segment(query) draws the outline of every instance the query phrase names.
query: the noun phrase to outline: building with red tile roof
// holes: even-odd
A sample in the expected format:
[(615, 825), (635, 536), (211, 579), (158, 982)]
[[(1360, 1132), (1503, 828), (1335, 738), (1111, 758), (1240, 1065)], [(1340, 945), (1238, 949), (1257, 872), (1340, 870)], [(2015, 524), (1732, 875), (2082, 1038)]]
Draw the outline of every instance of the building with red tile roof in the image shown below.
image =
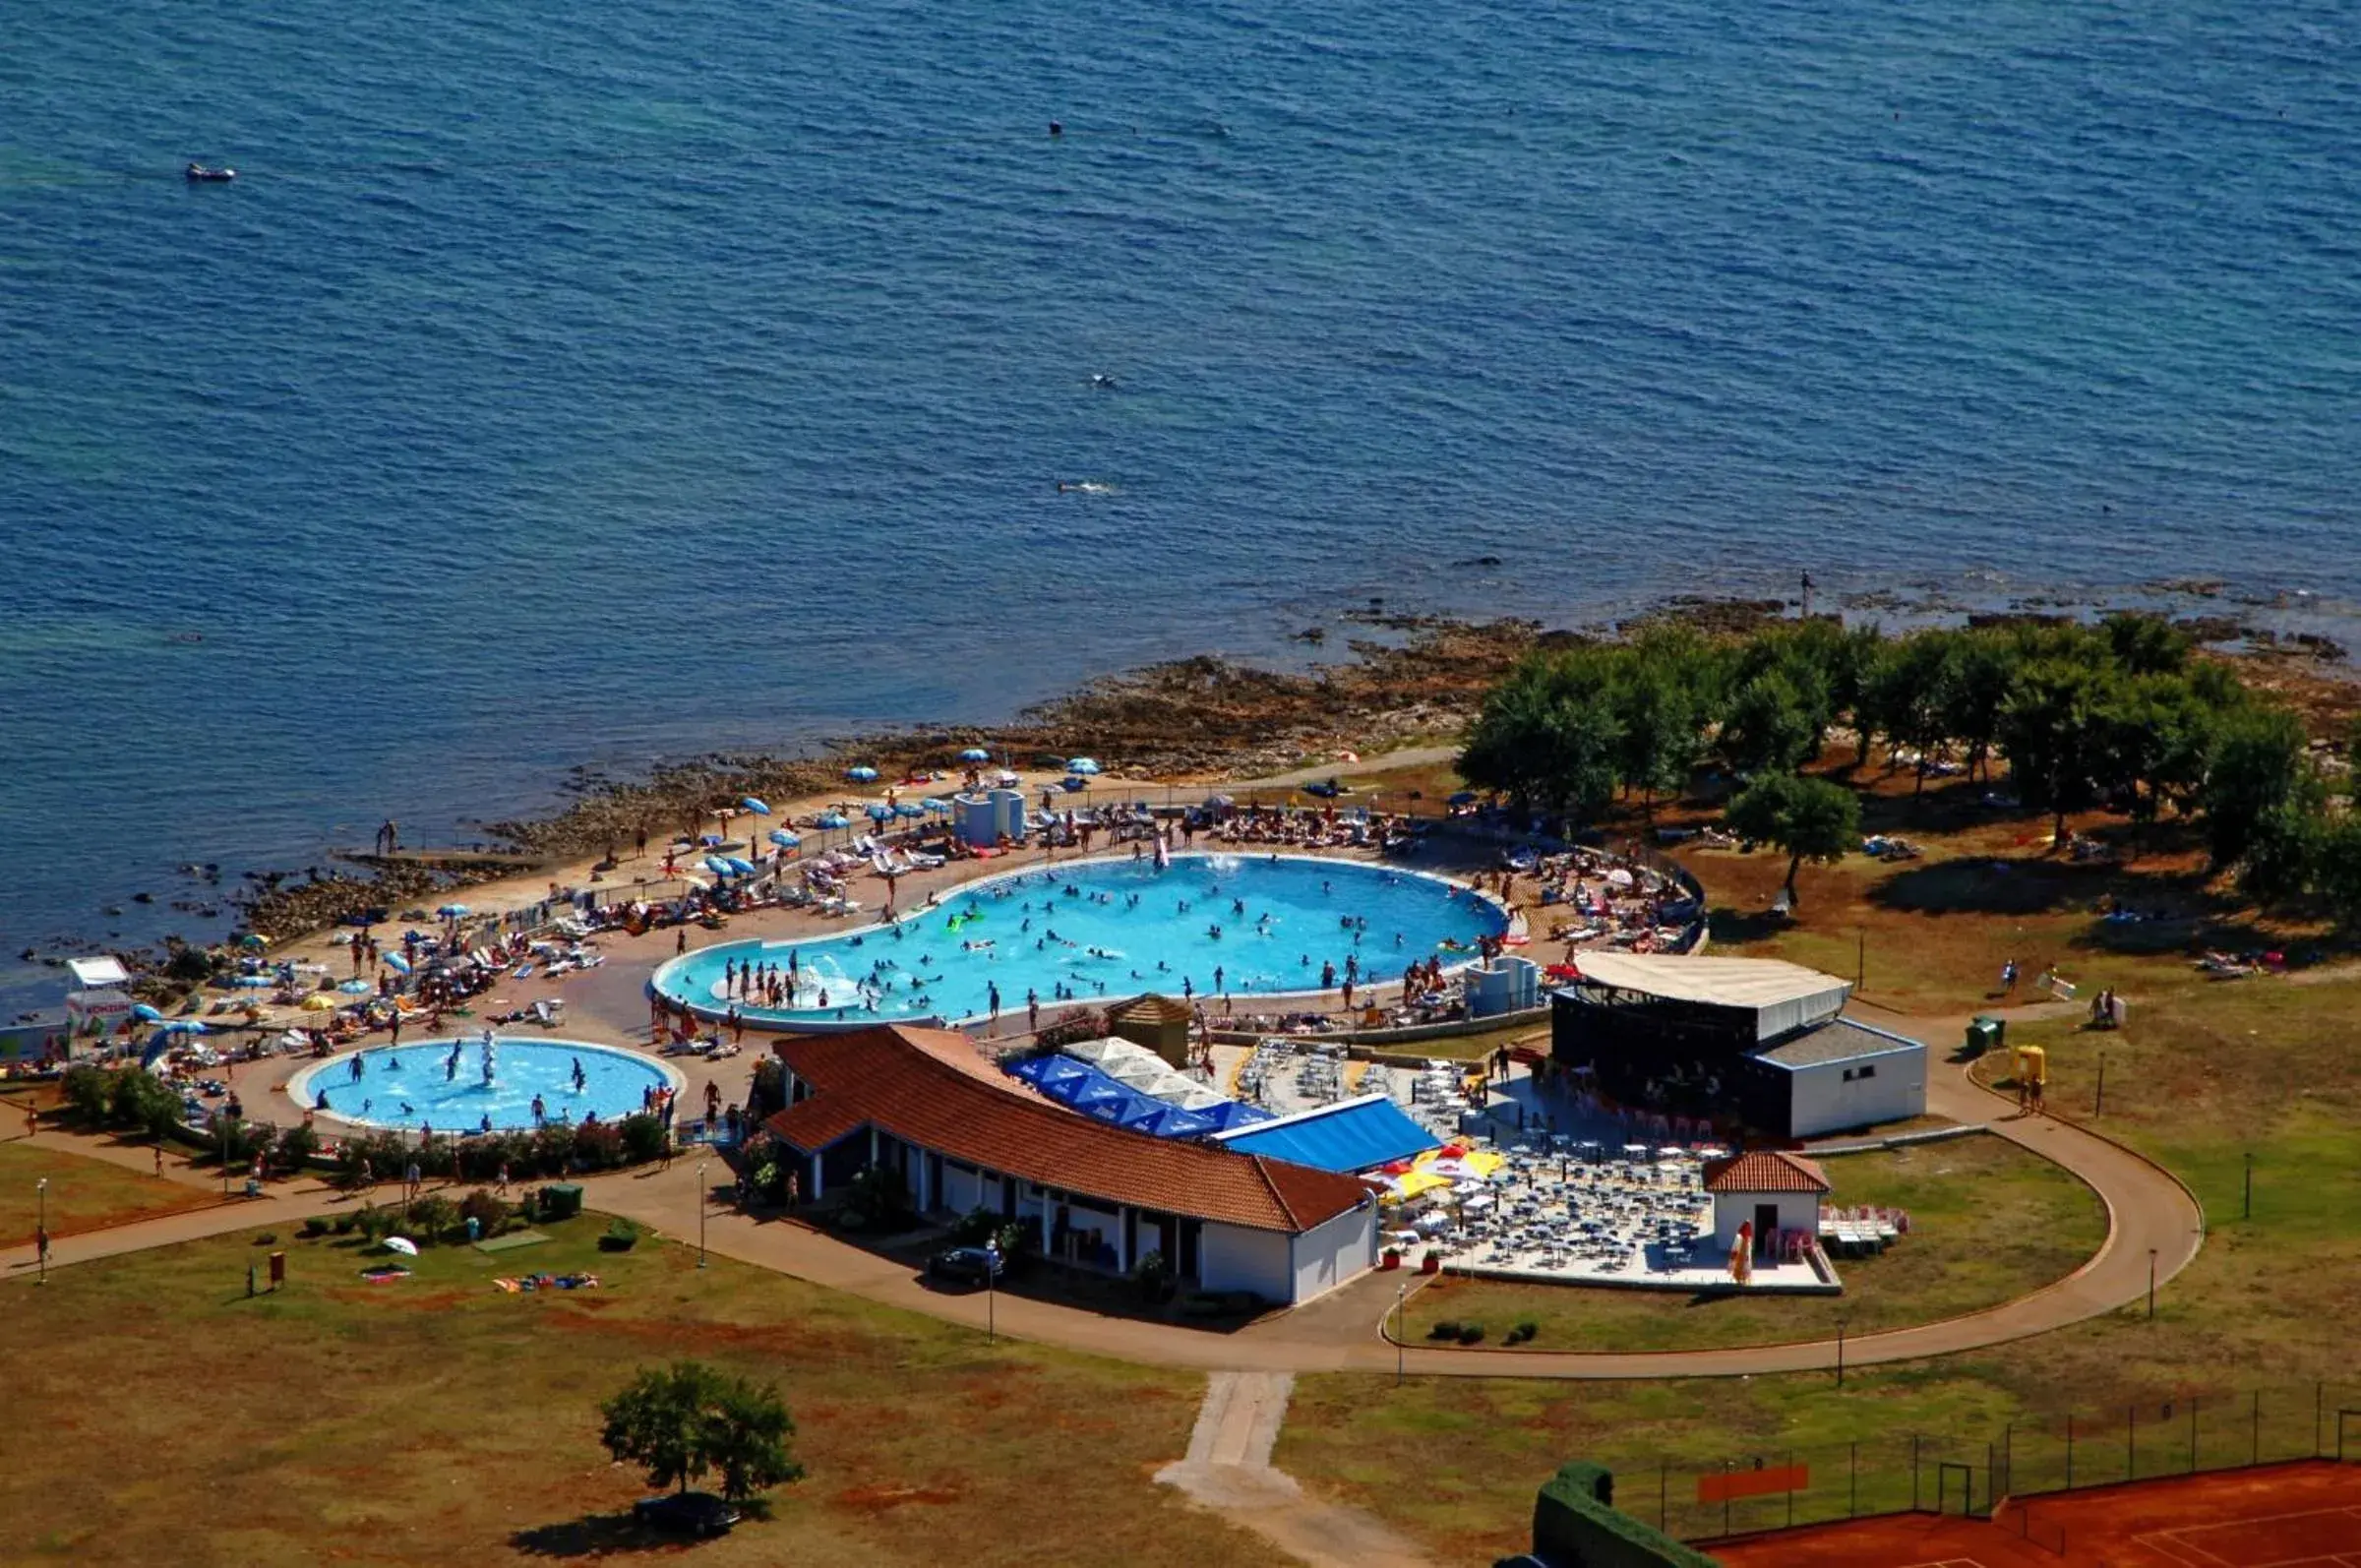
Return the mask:
[(763, 1125), (799, 1158), (802, 1193), (821, 1199), (870, 1166), (898, 1172), (922, 1213), (954, 1214), (982, 1207), (1038, 1227), (1042, 1250), (1061, 1260), (1121, 1273), (1152, 1249), (1180, 1277), (1211, 1291), (1242, 1290), (1291, 1305), (1367, 1270), (1375, 1256), (1376, 1207), (1372, 1188), (1354, 1176), (1200, 1144), (1140, 1134), (1056, 1107), (999, 1073), (962, 1033), (887, 1024), (858, 1031), (779, 1038), (772, 1051), (786, 1069), (790, 1104)]
[(1761, 1148), (1706, 1163), (1702, 1171), (1703, 1186), (1713, 1199), (1716, 1242), (1724, 1250), (1735, 1246), (1742, 1228), (1751, 1227), (1752, 1247), (1758, 1256), (1778, 1255), (1777, 1236), (1784, 1230), (1817, 1236), (1821, 1197), (1832, 1189), (1823, 1168), (1805, 1156)]

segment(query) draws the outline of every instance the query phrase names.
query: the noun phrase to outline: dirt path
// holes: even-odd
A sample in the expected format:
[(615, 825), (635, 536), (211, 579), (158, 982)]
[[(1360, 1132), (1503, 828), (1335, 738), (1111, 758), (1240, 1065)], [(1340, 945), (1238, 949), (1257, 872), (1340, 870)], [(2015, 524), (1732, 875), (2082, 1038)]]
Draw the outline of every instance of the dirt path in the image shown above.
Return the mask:
[(1291, 1374), (1266, 1372), (1217, 1372), (1212, 1374), (1185, 1459), (1157, 1473), (1157, 1481), (1180, 1488), (1194, 1501), (1258, 1534), (1296, 1559), (1318, 1568), (1424, 1568), (1429, 1559), (1378, 1520), (1359, 1509), (1306, 1499), (1296, 1481), (1269, 1465), (1293, 1387)]

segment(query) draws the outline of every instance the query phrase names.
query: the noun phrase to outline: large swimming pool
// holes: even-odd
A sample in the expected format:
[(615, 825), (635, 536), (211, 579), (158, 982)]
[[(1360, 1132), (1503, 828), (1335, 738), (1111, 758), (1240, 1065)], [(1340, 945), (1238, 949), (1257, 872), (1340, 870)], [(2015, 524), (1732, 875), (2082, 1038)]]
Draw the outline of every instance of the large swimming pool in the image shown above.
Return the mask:
[[(1159, 870), (1153, 862), (1103, 858), (1009, 874), (969, 885), (893, 924), (816, 939), (727, 942), (674, 958), (651, 981), (660, 995), (717, 1016), (735, 1004), (748, 1022), (798, 1025), (975, 1018), (999, 1010), (1020, 1011), (1034, 993), (1045, 1007), (1066, 999), (1123, 998), (1142, 992), (1258, 998), (1323, 990), (1324, 970), (1365, 986), (1399, 979), (1408, 964), (1438, 957), (1446, 968), (1473, 961), (1478, 937), (1503, 934), (1507, 916), (1494, 901), (1441, 877), (1350, 862), (1286, 856), (1185, 855)], [(781, 1006), (728, 993), (728, 976), (740, 965), (780, 980)]]
[[(648, 1056), (581, 1042), (494, 1035), (491, 1068), (486, 1074), (482, 1034), (339, 1055), (307, 1069), (288, 1082), (288, 1091), (302, 1106), (354, 1121), (399, 1128), (462, 1134), (484, 1130), (530, 1129), (541, 1119), (579, 1122), (592, 1113), (605, 1121), (640, 1111), (649, 1088), (679, 1086), (678, 1075)], [(576, 1063), (581, 1071), (580, 1088), (574, 1082)]]

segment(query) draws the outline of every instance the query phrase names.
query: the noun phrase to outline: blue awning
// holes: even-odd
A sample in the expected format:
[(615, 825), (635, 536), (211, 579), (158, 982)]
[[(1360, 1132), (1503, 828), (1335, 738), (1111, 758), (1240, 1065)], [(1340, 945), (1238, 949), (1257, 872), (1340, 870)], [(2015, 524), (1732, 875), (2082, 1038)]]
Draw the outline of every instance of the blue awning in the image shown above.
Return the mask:
[(1220, 1142), (1230, 1149), (1340, 1173), (1358, 1173), (1383, 1166), (1440, 1146), (1440, 1140), (1416, 1122), (1391, 1101), (1376, 1095), (1335, 1106), (1257, 1123), (1244, 1130), (1221, 1135)]

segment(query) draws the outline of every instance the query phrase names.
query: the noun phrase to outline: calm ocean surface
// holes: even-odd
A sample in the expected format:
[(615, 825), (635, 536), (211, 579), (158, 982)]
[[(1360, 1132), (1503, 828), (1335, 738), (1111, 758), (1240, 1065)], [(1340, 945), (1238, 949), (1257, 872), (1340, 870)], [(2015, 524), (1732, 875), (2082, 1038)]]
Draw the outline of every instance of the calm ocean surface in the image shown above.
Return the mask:
[[(1593, 616), (1672, 591), (1761, 591), (1807, 565), (1831, 586), (1962, 582), (2021, 593), (2189, 576), (2361, 600), (2361, 56), (2351, 8), (2318, 3), (1533, 4), (1055, 7), (420, 4), (258, 8), (206, 0), (13, 0), (0, 54), (0, 917), (7, 951), (62, 934), (151, 935), (155, 912), (98, 913), (185, 860), (282, 865), (397, 814), (417, 837), (546, 801), (562, 769), (922, 717), (996, 717), (1091, 673), (1210, 646), (1247, 654), (1372, 593), (1429, 608)], [(186, 158), (234, 163), (235, 186), (184, 187)], [(5, 967), (0, 992), (16, 1002), (51, 971)]]

